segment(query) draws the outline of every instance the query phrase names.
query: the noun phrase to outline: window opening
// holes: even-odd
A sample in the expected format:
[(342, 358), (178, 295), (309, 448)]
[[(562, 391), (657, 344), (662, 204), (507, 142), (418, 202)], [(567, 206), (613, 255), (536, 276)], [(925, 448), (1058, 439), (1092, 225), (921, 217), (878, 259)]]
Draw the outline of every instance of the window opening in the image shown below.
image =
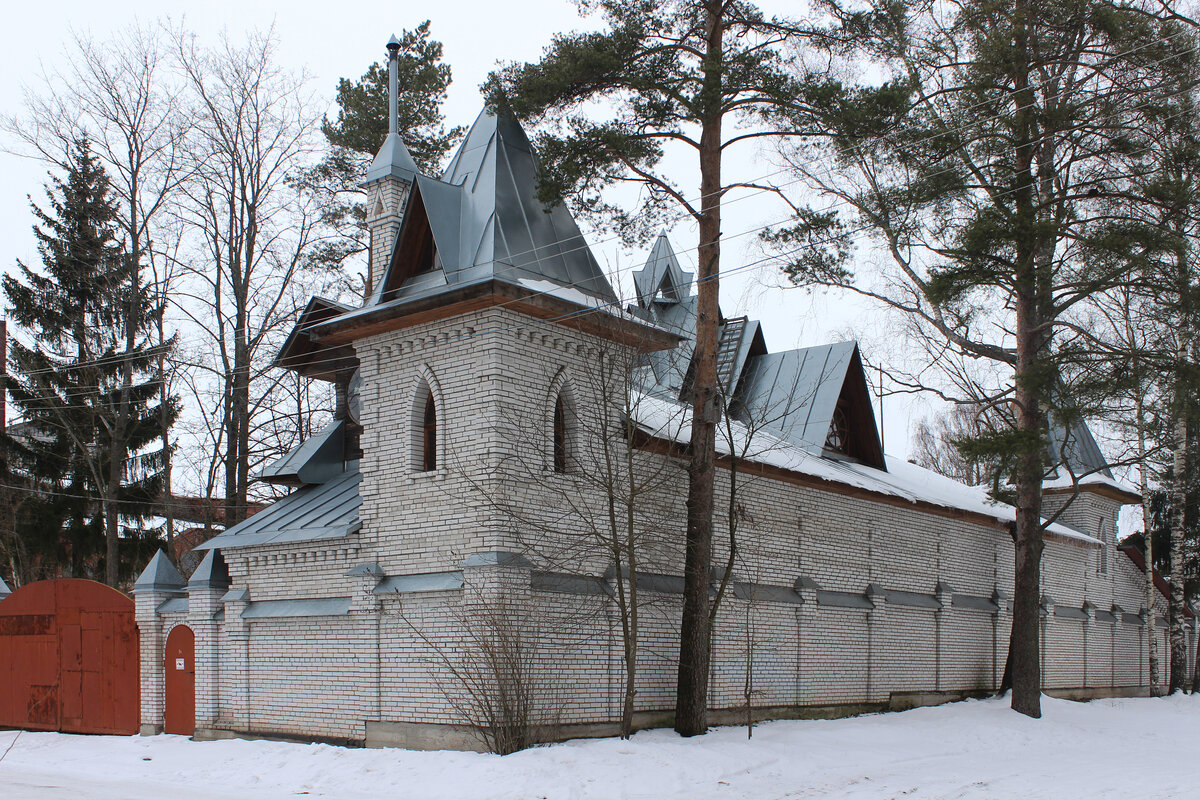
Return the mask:
[(424, 471), (434, 471), (437, 466), (436, 450), (437, 434), (437, 427), (436, 412), (432, 392), (427, 397), (423, 417), (423, 450), (422, 467)]
[(840, 400), (835, 408), (826, 442), (825, 447), (836, 452), (846, 454), (849, 438), (848, 431), (848, 425), (844, 405)]
[(556, 399), (553, 420), (553, 470), (557, 473), (565, 473), (567, 469), (567, 437), (565, 408), (561, 393)]

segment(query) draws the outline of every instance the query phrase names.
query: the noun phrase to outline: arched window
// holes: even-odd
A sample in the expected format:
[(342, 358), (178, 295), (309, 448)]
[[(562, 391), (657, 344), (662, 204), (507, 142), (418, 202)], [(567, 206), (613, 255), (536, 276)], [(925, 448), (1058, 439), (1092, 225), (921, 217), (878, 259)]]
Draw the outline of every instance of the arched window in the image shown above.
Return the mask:
[(566, 413), (561, 392), (556, 398), (553, 417), (553, 470), (557, 473), (565, 473), (567, 469), (567, 430)]
[(423, 414), (422, 435), (422, 471), (434, 471), (437, 467), (437, 426), (436, 411), (432, 391), (426, 397)]

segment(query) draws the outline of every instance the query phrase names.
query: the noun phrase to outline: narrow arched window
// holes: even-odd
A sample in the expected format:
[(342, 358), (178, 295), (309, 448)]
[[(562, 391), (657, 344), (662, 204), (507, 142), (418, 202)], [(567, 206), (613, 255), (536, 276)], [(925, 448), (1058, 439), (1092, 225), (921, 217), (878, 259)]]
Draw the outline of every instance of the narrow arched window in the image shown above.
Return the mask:
[(436, 411), (433, 396), (430, 392), (426, 399), (423, 415), (423, 433), (422, 470), (427, 471), (434, 471), (437, 466), (437, 458), (436, 454), (437, 444), (437, 426)]
[(553, 420), (553, 468), (555, 473), (565, 473), (567, 469), (567, 435), (566, 416), (563, 398), (561, 394), (556, 399)]

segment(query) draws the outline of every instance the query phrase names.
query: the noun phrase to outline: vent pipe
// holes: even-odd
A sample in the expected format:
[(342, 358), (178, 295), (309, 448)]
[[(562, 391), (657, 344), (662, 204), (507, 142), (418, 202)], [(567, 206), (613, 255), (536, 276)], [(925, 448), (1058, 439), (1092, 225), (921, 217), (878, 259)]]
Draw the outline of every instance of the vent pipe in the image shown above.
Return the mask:
[(388, 134), (398, 134), (397, 126), (398, 116), (398, 54), (400, 43), (393, 33), (386, 46), (388, 53), (389, 90), (388, 105), (389, 118), (388, 123)]

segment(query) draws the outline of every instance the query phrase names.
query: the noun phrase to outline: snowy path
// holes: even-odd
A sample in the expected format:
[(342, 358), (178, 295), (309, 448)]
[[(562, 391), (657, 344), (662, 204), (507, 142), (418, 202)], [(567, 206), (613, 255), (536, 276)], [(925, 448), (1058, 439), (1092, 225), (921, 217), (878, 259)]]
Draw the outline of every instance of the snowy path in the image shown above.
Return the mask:
[[(688, 799), (913, 798), (1132, 799), (1200, 797), (1200, 697), (1074, 702), (1044, 699), (1042, 721), (1026, 720), (994, 700), (833, 721), (788, 721), (763, 724), (747, 742), (744, 729), (727, 727), (688, 741), (666, 731), (643, 732), (630, 740), (580, 740), (501, 757), (467, 753), (348, 749), (330, 746), (246, 741), (192, 742), (182, 737), (90, 737), (24, 732), (0, 765), (0, 797), (4, 800), (268, 800), (302, 797), (365, 800), (512, 800), (605, 798)], [(0, 753), (12, 742), (16, 732), (0, 731)]]

